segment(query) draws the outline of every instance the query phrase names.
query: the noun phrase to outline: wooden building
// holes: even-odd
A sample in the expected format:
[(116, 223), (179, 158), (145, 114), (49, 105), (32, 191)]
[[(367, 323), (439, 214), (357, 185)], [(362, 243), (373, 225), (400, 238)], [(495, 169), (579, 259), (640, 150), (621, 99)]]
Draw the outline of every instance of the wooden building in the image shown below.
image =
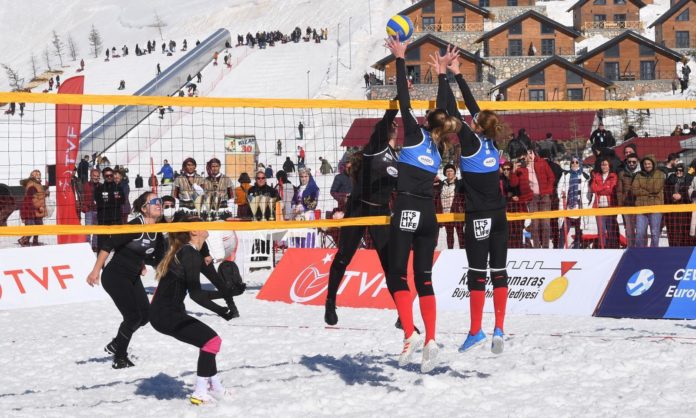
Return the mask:
[[(696, 47), (696, 27), (691, 27), (696, 21), (696, 0), (681, 0), (673, 5), (653, 23), (649, 27), (655, 27), (655, 42), (663, 46), (670, 48), (692, 48)], [(691, 14), (695, 16), (691, 20)], [(690, 13), (693, 8), (694, 12)]]
[(672, 80), (676, 75), (676, 63), (683, 59), (682, 55), (658, 44), (632, 31), (627, 31), (622, 34), (589, 51), (575, 60), (575, 64), (581, 65), (587, 70), (600, 75), (610, 80), (626, 81), (643, 80)]
[[(433, 53), (440, 54), (445, 52), (449, 43), (431, 34), (427, 34), (414, 42), (407, 47), (405, 59), (408, 75), (411, 77), (414, 84), (426, 83), (427, 84), (437, 82), (437, 74), (433, 74), (428, 63), (429, 55)], [(460, 50), (461, 72), (464, 78), (470, 81), (480, 82), (483, 78), (483, 65), (493, 68), (491, 64), (479, 57), (466, 51)], [(380, 71), (384, 71), (384, 79), (386, 84), (393, 84), (396, 76), (396, 72), (395, 57), (391, 54), (371, 66)]]
[(413, 22), (415, 32), (483, 32), (484, 28), (484, 20), (490, 17), (490, 12), (484, 8), (463, 0), (422, 0), (399, 12), (400, 15), (408, 16)]
[(560, 100), (571, 101), (605, 100), (605, 91), (613, 85), (610, 80), (589, 71), (558, 56), (553, 56), (518, 74), (493, 88), (490, 92), (497, 91), (503, 94), (505, 100), (518, 101), (556, 101)]
[(642, 0), (580, 0), (566, 11), (573, 11), (573, 28), (579, 31), (598, 30), (608, 29), (609, 30), (632, 29), (631, 30), (641, 31), (643, 26), (640, 20), (640, 9), (646, 5)]
[(481, 36), (475, 42), (483, 42), (483, 49), (485, 57), (506, 56), (536, 56), (575, 55), (575, 41), (581, 39), (581, 34), (572, 28), (567, 27), (535, 11), (530, 10), (512, 19)]

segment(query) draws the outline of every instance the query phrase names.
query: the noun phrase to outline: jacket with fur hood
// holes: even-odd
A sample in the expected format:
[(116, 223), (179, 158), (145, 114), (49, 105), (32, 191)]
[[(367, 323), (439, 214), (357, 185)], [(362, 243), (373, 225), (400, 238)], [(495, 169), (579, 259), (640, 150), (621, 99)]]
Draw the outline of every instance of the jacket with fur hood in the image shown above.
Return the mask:
[[(640, 206), (659, 205), (663, 204), (664, 199), (663, 190), (664, 190), (665, 176), (663, 172), (657, 168), (654, 159), (646, 157), (641, 160), (641, 171), (637, 173), (632, 183), (632, 190), (635, 197), (635, 206)], [(650, 172), (646, 172), (645, 165), (646, 160), (652, 162), (653, 167)]]

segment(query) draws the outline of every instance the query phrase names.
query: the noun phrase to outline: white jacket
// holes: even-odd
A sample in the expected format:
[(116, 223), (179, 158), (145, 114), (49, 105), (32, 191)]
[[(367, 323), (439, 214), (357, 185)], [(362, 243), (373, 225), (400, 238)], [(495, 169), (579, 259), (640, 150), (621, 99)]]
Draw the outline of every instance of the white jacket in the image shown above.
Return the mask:
[[(557, 190), (559, 201), (559, 210), (563, 210), (567, 209), (567, 197), (569, 189), (570, 175), (570, 171), (567, 171), (562, 174), (558, 184)], [(580, 176), (580, 183), (579, 187), (580, 197), (580, 202), (583, 208), (591, 208), (591, 201), (590, 178), (588, 174), (582, 172)]]

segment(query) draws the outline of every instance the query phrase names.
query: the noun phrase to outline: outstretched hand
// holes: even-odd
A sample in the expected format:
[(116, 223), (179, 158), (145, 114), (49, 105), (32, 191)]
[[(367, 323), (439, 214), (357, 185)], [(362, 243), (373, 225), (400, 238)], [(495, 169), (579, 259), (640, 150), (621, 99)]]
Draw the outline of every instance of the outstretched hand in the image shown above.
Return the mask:
[(450, 70), (454, 75), (460, 74), (460, 70), (459, 55), (460, 52), (458, 48), (451, 46), (453, 45), (448, 45), (447, 51), (443, 59), (447, 62), (446, 69)]
[(403, 42), (405, 43), (400, 42), (397, 38), (393, 37), (387, 37), (385, 40), (385, 47), (388, 48), (395, 57), (396, 58), (400, 58), (405, 59), (405, 52), (408, 45), (409, 41)]

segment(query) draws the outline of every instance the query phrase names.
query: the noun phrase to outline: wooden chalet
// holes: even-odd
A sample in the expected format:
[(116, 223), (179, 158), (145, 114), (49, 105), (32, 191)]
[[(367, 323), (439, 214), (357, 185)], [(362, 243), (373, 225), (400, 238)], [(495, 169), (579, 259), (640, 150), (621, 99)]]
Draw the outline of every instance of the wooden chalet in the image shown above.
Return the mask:
[(573, 26), (576, 30), (584, 32), (590, 30), (614, 30), (629, 29), (637, 31), (641, 31), (643, 27), (640, 17), (640, 9), (647, 4), (641, 0), (580, 0), (566, 11), (573, 12)]
[[(666, 47), (683, 49), (696, 47), (696, 27), (692, 27), (696, 22), (696, 0), (682, 0), (675, 3), (663, 14), (654, 22), (648, 28), (655, 27), (655, 42)], [(692, 13), (694, 17), (692, 21), (691, 17)]]
[(490, 12), (484, 8), (464, 0), (422, 0), (399, 12), (400, 15), (408, 16), (413, 22), (415, 32), (483, 32), (484, 28), (484, 20), (490, 17)]

